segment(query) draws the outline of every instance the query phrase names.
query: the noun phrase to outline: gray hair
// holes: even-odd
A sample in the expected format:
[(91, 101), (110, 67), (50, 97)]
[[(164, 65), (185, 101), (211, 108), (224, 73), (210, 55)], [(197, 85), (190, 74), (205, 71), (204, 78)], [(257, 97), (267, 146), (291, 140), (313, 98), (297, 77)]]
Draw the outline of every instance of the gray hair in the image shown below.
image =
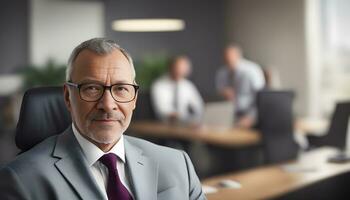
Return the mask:
[(119, 50), (128, 60), (130, 64), (132, 69), (133, 79), (135, 80), (136, 75), (135, 70), (132, 59), (128, 52), (119, 46), (115, 41), (104, 38), (94, 38), (83, 42), (74, 49), (71, 54), (68, 60), (68, 65), (66, 71), (66, 82), (70, 81), (73, 69), (73, 64), (80, 52), (86, 49), (90, 50), (100, 55), (103, 55), (108, 54), (114, 51), (115, 50)]

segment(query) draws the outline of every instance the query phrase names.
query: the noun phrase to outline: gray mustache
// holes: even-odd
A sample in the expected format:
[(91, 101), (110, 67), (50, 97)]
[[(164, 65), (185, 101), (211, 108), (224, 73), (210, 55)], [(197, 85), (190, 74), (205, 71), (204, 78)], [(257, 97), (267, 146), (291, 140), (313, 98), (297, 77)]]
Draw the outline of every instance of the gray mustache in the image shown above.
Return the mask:
[(90, 120), (115, 120), (119, 121), (120, 120), (124, 120), (125, 118), (125, 117), (122, 113), (118, 112), (112, 112), (106, 113), (108, 112), (100, 112), (102, 111), (94, 113), (90, 116)]

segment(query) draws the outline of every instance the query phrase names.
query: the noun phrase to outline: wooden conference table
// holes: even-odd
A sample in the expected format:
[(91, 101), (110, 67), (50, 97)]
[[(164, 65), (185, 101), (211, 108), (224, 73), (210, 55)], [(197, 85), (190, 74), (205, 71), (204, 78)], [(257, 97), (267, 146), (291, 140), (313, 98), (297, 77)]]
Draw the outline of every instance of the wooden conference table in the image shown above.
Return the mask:
[[(327, 162), (328, 158), (336, 153), (336, 149), (325, 147), (305, 153), (296, 161), (285, 164), (275, 165), (260, 167), (242, 172), (213, 177), (203, 180), (202, 184), (206, 186), (211, 186), (216, 192), (207, 194), (207, 198), (211, 200), (248, 199), (268, 199), (275, 198), (288, 193), (293, 192), (324, 180), (346, 172), (350, 172), (350, 163), (336, 164)], [(233, 180), (238, 182), (241, 184), (241, 188), (237, 189), (231, 188), (226, 188), (219, 185), (224, 180)], [(326, 191), (317, 191), (322, 195)]]
[(196, 128), (176, 125), (168, 124), (163, 123), (154, 121), (135, 121), (131, 123), (128, 132), (132, 135), (143, 137), (150, 137), (168, 139), (178, 139), (188, 141), (200, 141), (209, 144), (225, 147), (237, 147), (254, 145), (260, 143), (260, 135), (258, 131), (249, 129), (238, 129), (240, 128), (223, 129), (219, 127), (206, 127)]
[[(208, 144), (224, 147), (242, 147), (255, 145), (261, 142), (260, 132), (256, 130), (250, 129), (243, 129), (237, 128), (225, 129), (218, 127), (206, 127), (196, 128), (177, 125), (164, 123), (156, 121), (145, 121), (133, 121), (128, 129), (130, 134), (136, 136), (145, 137), (149, 137), (165, 139), (178, 139), (188, 141), (199, 141)], [(309, 133), (316, 132), (323, 128), (325, 130), (325, 122), (320, 123), (316, 123), (313, 121), (301, 119), (296, 121), (295, 128), (298, 132), (305, 133)]]

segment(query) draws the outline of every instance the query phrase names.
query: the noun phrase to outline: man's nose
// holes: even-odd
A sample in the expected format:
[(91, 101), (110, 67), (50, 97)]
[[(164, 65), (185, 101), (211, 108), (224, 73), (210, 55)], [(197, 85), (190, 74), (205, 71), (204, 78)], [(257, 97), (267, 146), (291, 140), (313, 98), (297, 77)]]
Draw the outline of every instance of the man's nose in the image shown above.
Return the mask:
[(117, 103), (112, 96), (111, 92), (109, 90), (105, 90), (105, 91), (102, 97), (98, 102), (97, 107), (98, 109), (102, 109), (107, 112), (108, 112), (119, 109), (118, 108), (118, 104)]

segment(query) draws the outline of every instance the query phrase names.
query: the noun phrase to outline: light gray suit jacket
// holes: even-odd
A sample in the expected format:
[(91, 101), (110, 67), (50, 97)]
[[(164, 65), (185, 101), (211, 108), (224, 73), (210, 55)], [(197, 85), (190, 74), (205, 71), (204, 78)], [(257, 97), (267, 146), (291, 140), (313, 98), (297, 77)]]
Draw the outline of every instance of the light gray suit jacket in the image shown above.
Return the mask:
[[(34, 147), (30, 150), (20, 155), (12, 162), (0, 170), (0, 200), (22, 199), (35, 200), (53, 200), (57, 199), (68, 200), (84, 199), (85, 200), (95, 200), (104, 199), (103, 195), (98, 188), (94, 178), (90, 171), (85, 158), (79, 144), (74, 136), (71, 128), (59, 135), (50, 137)], [(158, 199), (171, 200), (206, 199), (201, 189), (201, 185), (190, 160), (186, 153), (169, 148), (156, 145), (146, 141), (132, 137), (125, 136), (125, 145), (127, 165), (126, 165), (133, 194), (137, 200), (154, 200)]]

